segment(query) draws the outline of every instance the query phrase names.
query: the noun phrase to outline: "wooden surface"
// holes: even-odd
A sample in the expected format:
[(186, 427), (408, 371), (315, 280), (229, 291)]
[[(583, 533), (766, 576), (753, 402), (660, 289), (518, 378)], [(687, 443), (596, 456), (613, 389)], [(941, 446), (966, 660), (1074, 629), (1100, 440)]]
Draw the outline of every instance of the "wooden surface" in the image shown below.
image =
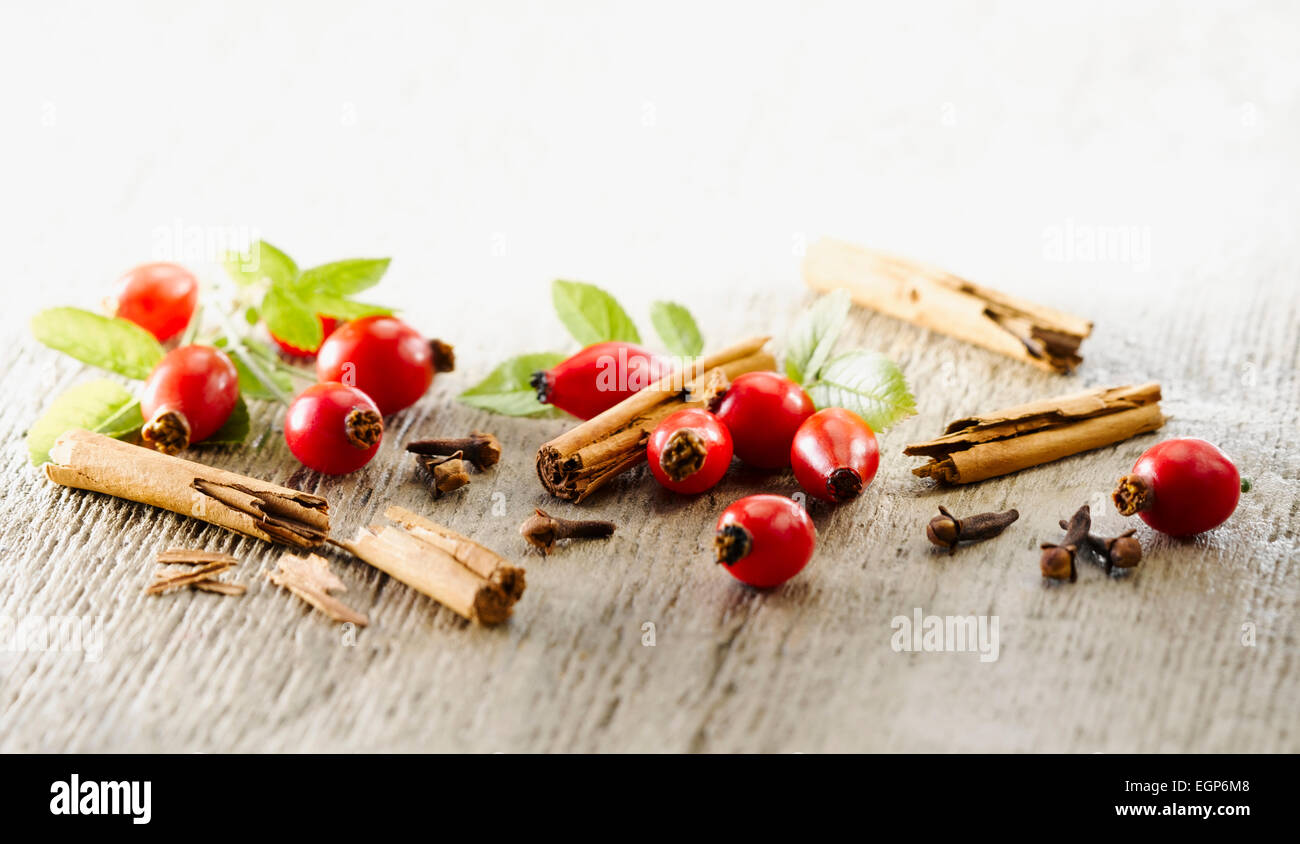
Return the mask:
[[(552, 147), (518, 128), (505, 96), (490, 109), (438, 93), (473, 89), (439, 61), (396, 63), (380, 30), (403, 39), (420, 27), (378, 22), (356, 48), (383, 69), (311, 89), (318, 54), (285, 66), (293, 110), (356, 102), (361, 128), (344, 140), (298, 143), (256, 96), (234, 135), (183, 126), (182, 115), (151, 116), (165, 131), (139, 157), (106, 131), (94, 181), (75, 155), (86, 128), (73, 87), (32, 93), (61, 104), (57, 127), (18, 127), (32, 203), (6, 218), (21, 271), (4, 282), (14, 300), (0, 354), (0, 615), (102, 617), (103, 654), (0, 651), (0, 751), (1300, 751), (1300, 122), (1295, 57), (1271, 47), (1294, 10), (1203, 8), (1158, 26), (1125, 11), (1061, 21), (1034, 16), (1041, 4), (985, 15), (956, 5), (933, 33), (932, 18), (867, 18), (942, 65), (904, 89), (871, 92), (853, 108), (818, 93), (848, 80), (887, 77), (870, 50), (849, 50), (848, 7), (756, 23), (733, 57), (753, 78), (707, 64), (705, 43), (677, 44), (685, 65), (658, 87), (593, 44), (643, 44), (592, 7), (571, 66), (540, 65), (545, 92), (524, 87), (582, 127), (626, 106), (635, 122), (652, 99), (660, 120), (653, 139), (608, 131), (632, 183), (585, 175), (577, 134)], [(256, 406), (257, 445), (195, 453), (212, 464), (323, 494), (343, 535), (371, 521), (391, 502), (430, 516), (514, 558), (528, 569), (513, 621), (479, 629), (360, 562), (330, 558), (370, 627), (351, 636), (269, 582), (277, 549), (145, 507), (52, 486), (28, 465), (21, 434), (54, 395), (92, 372), (35, 344), (21, 321), (39, 304), (91, 304), (115, 271), (147, 257), (151, 225), (254, 224), (306, 263), (380, 251), (398, 256), (381, 298), (407, 306), (412, 321), (457, 344), (460, 368), (391, 422), (379, 458), (353, 477), (325, 478), (295, 468), (269, 403)], [(713, 519), (734, 498), (759, 490), (791, 494), (790, 476), (737, 469), (714, 491), (694, 500), (674, 498), (637, 470), (582, 507), (552, 502), (532, 472), (534, 450), (568, 423), (497, 418), (455, 404), (455, 393), (516, 352), (565, 347), (561, 329), (546, 311), (550, 277), (581, 277), (606, 284), (628, 302), (647, 331), (644, 304), (662, 289), (699, 314), (711, 348), (759, 332), (781, 333), (806, 297), (797, 246), (823, 233), (893, 250), (1095, 320), (1076, 377), (1054, 375), (855, 309), (846, 341), (890, 353), (915, 391), (921, 412), (883, 436), (877, 480), (857, 504), (813, 507), (819, 551), (802, 575), (776, 591), (757, 592), (735, 582), (708, 560)], [(912, 477), (903, 444), (937, 435), (949, 418), (1091, 386), (1160, 380), (1171, 420), (1161, 433), (969, 488), (944, 489)], [(1126, 527), (1105, 494), (1140, 452), (1163, 436), (1199, 435), (1220, 444), (1255, 482), (1226, 526), (1188, 542), (1140, 530), (1142, 566), (1126, 577), (1085, 564), (1075, 585), (1044, 585), (1038, 573), (1038, 543), (1059, 538), (1056, 521), (1088, 501), (1106, 533)], [(505, 458), (455, 495), (432, 502), (400, 447), (409, 438), (493, 430)], [(897, 653), (890, 647), (894, 617), (996, 615), (1001, 656), (989, 664), (971, 653)], [(177, 545), (231, 552), (247, 595), (144, 595), (155, 553)], [(1023, 518), (997, 539), (943, 556), (922, 537), (938, 503), (959, 514), (1017, 506)], [(608, 517), (620, 525), (610, 540), (527, 555), (516, 526), (539, 504), (562, 516)], [(1138, 225), (1152, 247), (1145, 266), (1049, 251), (1062, 225)], [(433, 166), (416, 155), (435, 132), (413, 115), (477, 115), (449, 130), (492, 145), (501, 137), (518, 198), (504, 195), (497, 160), (470, 162), (472, 142)], [(274, 21), (213, 21), (208, 40), (189, 47), (218, 64), (270, 54)], [(302, 21), (301, 43), (333, 44), (350, 28), (338, 14)], [(607, 62), (628, 99), (577, 106)], [(734, 101), (695, 89), (686, 70), (737, 82)], [(96, 23), (59, 21), (69, 51)], [(500, 24), (508, 34), (546, 25), (540, 17)], [(329, 161), (340, 182), (294, 160)]]

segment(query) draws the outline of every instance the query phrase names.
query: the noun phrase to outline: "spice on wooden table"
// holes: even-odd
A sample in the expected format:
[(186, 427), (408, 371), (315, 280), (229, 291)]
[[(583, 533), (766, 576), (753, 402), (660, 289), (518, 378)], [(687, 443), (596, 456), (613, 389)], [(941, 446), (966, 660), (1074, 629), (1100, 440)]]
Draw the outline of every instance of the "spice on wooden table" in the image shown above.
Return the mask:
[(387, 508), (383, 514), (386, 518), (404, 527), (416, 537), (439, 547), (451, 554), (461, 564), (498, 585), (510, 598), (512, 602), (518, 601), (524, 591), (526, 583), (524, 569), (513, 565), (501, 555), (465, 536), (402, 507), (394, 505)]
[(445, 457), (460, 453), (463, 458), (481, 471), (498, 464), (502, 453), (500, 442), (493, 434), (474, 430), (468, 437), (435, 438), (413, 441), (406, 444), (406, 451), (417, 455)]
[(537, 507), (534, 515), (528, 518), (519, 528), (520, 534), (544, 555), (548, 555), (554, 548), (556, 542), (567, 539), (607, 538), (612, 535), (616, 528), (613, 522), (598, 520), (571, 520), (554, 517)]
[[(213, 552), (200, 549), (182, 549), (176, 548), (158, 552), (156, 559), (160, 566), (169, 567), (157, 572), (151, 585), (145, 589), (145, 594), (156, 595), (186, 587), (231, 596), (243, 595), (247, 588), (241, 584), (218, 580), (216, 575), (237, 564), (237, 558), (221, 552)], [(193, 566), (187, 570), (177, 570), (175, 566)]]
[(1161, 394), (1158, 382), (1139, 385), (1102, 388), (1024, 404), (955, 420), (946, 427), (944, 435), (931, 441), (909, 444), (903, 454), (930, 458), (930, 462), (912, 470), (914, 474), (952, 484), (971, 483), (1003, 475), (1124, 440), (1160, 428), (1166, 420), (1159, 405)]
[(287, 589), (337, 622), (354, 624), (363, 627), (368, 625), (368, 617), (344, 604), (330, 593), (346, 591), (346, 585), (331, 571), (328, 561), (316, 554), (301, 556), (286, 553), (278, 560), (276, 569), (265, 574), (272, 583)]
[(161, 453), (84, 430), (74, 430), (60, 436), (50, 451), (51, 461), (43, 466), (47, 478), (56, 483), (147, 504), (205, 521), (254, 538), (305, 548), (317, 546), (328, 534), (330, 525), (328, 503), (324, 498)]
[(565, 500), (581, 502), (615, 477), (646, 460), (646, 442), (657, 424), (672, 413), (686, 406), (707, 407), (731, 379), (746, 372), (775, 369), (775, 358), (761, 350), (769, 338), (758, 337), (696, 360), (628, 397), (615, 406), (580, 424), (541, 446), (536, 457), (537, 472), (543, 487), (554, 496)]
[(940, 516), (935, 517), (928, 523), (926, 531), (927, 537), (931, 542), (953, 554), (959, 542), (973, 542), (988, 539), (998, 535), (1019, 518), (1019, 513), (1015, 508), (1004, 512), (993, 512), (978, 514), (962, 519), (955, 518), (944, 506), (939, 506)]
[(1045, 543), (1041, 545), (1040, 569), (1045, 578), (1075, 582), (1077, 578), (1076, 553), (1086, 542), (1091, 526), (1090, 507), (1085, 504), (1078, 509), (1068, 522), (1062, 520), (1061, 524), (1066, 534), (1059, 544)]
[(431, 456), (417, 455), (416, 459), (428, 475), (428, 486), (435, 499), (467, 485), (471, 482), (460, 452), (445, 456)]
[(803, 263), (804, 282), (811, 288), (825, 292), (845, 287), (856, 303), (931, 330), (943, 333), (1053, 372), (1068, 373), (1082, 362), (1078, 349), (1092, 329), (1091, 321), (985, 287), (925, 264), (825, 237), (808, 250)]

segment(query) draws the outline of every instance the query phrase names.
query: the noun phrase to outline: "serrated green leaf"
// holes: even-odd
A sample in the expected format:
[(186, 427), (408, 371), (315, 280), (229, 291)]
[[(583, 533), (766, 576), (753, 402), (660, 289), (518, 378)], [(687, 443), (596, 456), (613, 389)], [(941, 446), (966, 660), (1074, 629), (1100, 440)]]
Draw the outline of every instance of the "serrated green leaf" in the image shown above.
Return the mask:
[(651, 320), (656, 332), (667, 349), (672, 354), (685, 357), (699, 356), (703, 349), (703, 339), (696, 323), (689, 310), (680, 304), (664, 301), (655, 301), (651, 307)]
[(31, 329), (37, 340), (49, 347), (67, 354), (83, 362), (135, 379), (144, 379), (164, 355), (164, 349), (152, 334), (139, 326), (123, 319), (107, 317), (77, 308), (59, 307), (40, 311), (31, 319)]
[(271, 287), (263, 299), (261, 310), (263, 320), (271, 333), (284, 342), (301, 349), (313, 350), (318, 348), (323, 340), (323, 330), (315, 309), (302, 300), (299, 296), (284, 288)]
[(98, 380), (75, 386), (55, 399), (28, 431), (27, 444), (32, 465), (40, 465), (49, 461), (49, 450), (60, 435), (68, 431), (80, 428), (100, 432), (112, 436), (125, 436), (143, 425), (138, 403), (127, 389), (116, 382), (108, 380)]
[(802, 313), (791, 330), (785, 345), (785, 369), (788, 377), (800, 384), (816, 379), (819, 370), (825, 365), (842, 330), (851, 305), (848, 290), (839, 289), (821, 297)]
[(511, 358), (499, 365), (482, 381), (461, 393), (458, 398), (462, 402), (474, 407), (509, 416), (531, 416), (554, 415), (554, 409), (538, 401), (536, 391), (529, 382), (534, 372), (548, 370), (564, 360), (564, 355), (552, 353), (534, 353)]
[(805, 387), (816, 408), (841, 407), (853, 411), (862, 417), (875, 432), (884, 431), (902, 419), (915, 414), (915, 400), (908, 389), (904, 376), (894, 362), (880, 353), (860, 350), (854, 350), (836, 356), (823, 367), (818, 379)]
[(307, 305), (317, 313), (345, 321), (350, 321), (373, 315), (391, 315), (394, 311), (383, 306), (359, 302), (338, 295), (319, 293), (305, 294), (303, 298)]
[(242, 396), (238, 400), (230, 416), (221, 428), (212, 435), (201, 442), (195, 446), (218, 445), (231, 445), (243, 443), (247, 437), (251, 426), (249, 410)]
[(296, 285), (300, 289), (346, 297), (353, 295), (376, 285), (382, 278), (390, 263), (389, 257), (380, 259), (348, 259), (334, 262), (307, 269), (301, 273)]
[(233, 280), (242, 285), (249, 285), (267, 279), (274, 286), (282, 286), (292, 284), (298, 278), (299, 272), (296, 263), (279, 249), (263, 240), (259, 240), (244, 253), (228, 252), (223, 257), (223, 264)]
[(558, 316), (574, 338), (584, 347), (608, 341), (642, 342), (639, 333), (634, 323), (612, 295), (594, 285), (586, 283), (557, 280), (553, 284), (552, 294), (554, 306)]

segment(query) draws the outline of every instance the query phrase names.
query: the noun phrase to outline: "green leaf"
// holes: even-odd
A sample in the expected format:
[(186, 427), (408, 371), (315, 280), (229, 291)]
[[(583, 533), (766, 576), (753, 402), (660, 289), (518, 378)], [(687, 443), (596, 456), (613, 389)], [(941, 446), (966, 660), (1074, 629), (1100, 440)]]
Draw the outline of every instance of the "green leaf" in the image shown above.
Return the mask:
[(553, 284), (553, 303), (559, 317), (575, 339), (585, 347), (597, 343), (608, 341), (642, 342), (635, 325), (625, 311), (611, 295), (594, 285), (580, 282), (557, 280)]
[(840, 354), (827, 363), (816, 380), (807, 386), (807, 391), (817, 408), (840, 407), (856, 412), (877, 432), (885, 430), (902, 419), (915, 414), (915, 401), (906, 384), (905, 378), (895, 363), (881, 353), (855, 350)]
[(703, 350), (703, 340), (697, 325), (689, 310), (680, 304), (664, 301), (655, 301), (651, 307), (651, 320), (656, 332), (669, 352), (674, 355), (686, 357), (698, 356)]
[(285, 288), (271, 287), (263, 298), (261, 310), (263, 320), (271, 333), (284, 342), (301, 349), (313, 350), (319, 347), (323, 339), (323, 330), (315, 309), (307, 304), (297, 295)]
[(348, 259), (317, 266), (303, 271), (296, 285), (299, 289), (333, 294), (341, 297), (353, 295), (374, 286), (381, 280), (387, 269), (391, 259)]
[(324, 293), (304, 294), (304, 301), (314, 312), (345, 321), (349, 321), (373, 315), (391, 315), (393, 310), (382, 306), (357, 302), (339, 295)]
[(296, 264), (285, 253), (263, 240), (259, 240), (245, 253), (227, 252), (223, 258), (223, 264), (230, 275), (238, 284), (249, 285), (265, 279), (269, 280), (273, 286), (284, 286), (292, 283), (298, 278), (299, 272)]
[[(241, 357), (237, 355), (230, 355), (231, 359), (237, 371), (239, 380), (239, 389), (242, 396), (255, 399), (273, 401), (278, 399), (277, 394), (262, 382), (262, 380), (251, 371)], [(268, 366), (263, 366), (268, 376), (280, 390), (281, 394), (293, 394), (293, 383), (291, 378), (285, 373), (273, 370)]]
[(531, 375), (538, 371), (548, 370), (565, 359), (564, 355), (552, 353), (535, 353), (512, 358), (497, 366), (483, 381), (461, 393), (458, 398), (462, 402), (474, 407), (509, 416), (535, 416), (552, 414), (555, 409), (538, 401), (536, 391), (530, 384)]
[(798, 318), (787, 339), (785, 347), (785, 369), (788, 377), (800, 384), (816, 378), (819, 371), (829, 358), (835, 343), (843, 328), (851, 303), (847, 289), (838, 289), (818, 299)]
[(146, 329), (123, 319), (107, 317), (77, 308), (58, 307), (40, 311), (31, 319), (31, 329), (37, 340), (53, 349), (63, 352), (83, 362), (135, 379), (144, 379), (164, 355), (163, 347)]
[(98, 380), (75, 386), (58, 397), (54, 401), (28, 431), (27, 444), (32, 465), (41, 465), (49, 460), (49, 451), (58, 437), (68, 431), (79, 428), (105, 433), (111, 436), (124, 436), (143, 425), (138, 403), (127, 389), (116, 382), (108, 380)]
[(249, 411), (243, 397), (241, 396), (230, 416), (222, 427), (215, 433), (195, 446), (218, 445), (229, 445), (243, 443), (247, 437), (251, 427)]

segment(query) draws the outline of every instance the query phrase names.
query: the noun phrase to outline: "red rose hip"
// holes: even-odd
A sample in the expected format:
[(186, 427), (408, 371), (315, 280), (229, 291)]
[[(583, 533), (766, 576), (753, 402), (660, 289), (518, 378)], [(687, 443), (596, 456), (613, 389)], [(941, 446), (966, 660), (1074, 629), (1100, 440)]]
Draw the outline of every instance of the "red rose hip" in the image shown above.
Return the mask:
[(387, 416), (414, 404), (429, 388), (436, 372), (451, 371), (455, 365), (452, 347), (437, 340), (428, 341), (414, 328), (391, 316), (371, 316), (347, 323), (336, 329), (322, 344), (317, 354), (317, 375), (321, 382), (337, 382), (356, 387), (370, 397), (383, 415)]
[(733, 452), (731, 435), (713, 413), (699, 408), (686, 408), (675, 412), (664, 419), (652, 432), (647, 445), (647, 456), (652, 475), (667, 489), (684, 494), (697, 494), (712, 488), (722, 478), (730, 464)]
[(1223, 523), (1235, 510), (1241, 491), (1241, 480), (1237, 469), (1221, 450), (1205, 440), (1194, 438), (1180, 438), (1161, 442), (1146, 451), (1135, 464), (1130, 474), (1122, 477), (1112, 497), (1119, 512), (1126, 516), (1137, 514), (1154, 529), (1173, 536), (1187, 536), (1210, 530)]
[(793, 500), (781, 496), (762, 494), (740, 499), (728, 507), (719, 517), (715, 539), (716, 560), (734, 577), (752, 586), (763, 588), (780, 585), (803, 569), (811, 557), (815, 546), (815, 529), (805, 510)]
[(777, 469), (789, 465), (792, 441), (798, 428), (815, 410), (812, 401), (798, 384), (774, 372), (750, 372), (738, 376), (727, 389), (717, 409), (717, 415), (732, 435), (735, 454), (743, 461), (759, 468)]
[(828, 408), (811, 415), (799, 428), (792, 443), (790, 458), (794, 474), (801, 487), (809, 494), (820, 499), (837, 503), (852, 500), (872, 481), (879, 465), (879, 450), (874, 431), (856, 414), (844, 408)]
[(149, 331), (161, 342), (166, 342), (181, 333), (190, 322), (196, 307), (198, 296), (198, 284), (193, 274), (185, 268), (174, 263), (158, 262), (137, 266), (117, 281), (112, 301), (114, 315), (133, 322)]
[(583, 420), (592, 418), (671, 372), (668, 363), (637, 344), (620, 341), (609, 341), (588, 346), (549, 370), (533, 373), (530, 383), (536, 391), (539, 402), (552, 405)]
[(238, 373), (230, 359), (220, 350), (204, 345), (189, 345), (172, 350), (155, 367), (146, 380), (141, 398), (141, 412), (146, 421), (141, 435), (146, 444), (168, 454), (175, 454), (191, 444), (203, 441), (219, 430), (227, 421), (239, 398)]
[(311, 386), (294, 399), (287, 412), (284, 425), (286, 443), (295, 457), (307, 467), (326, 474), (346, 474), (359, 469), (371, 460), (379, 448), (383, 432), (383, 420), (377, 405), (362, 390), (337, 382), (327, 382)]

